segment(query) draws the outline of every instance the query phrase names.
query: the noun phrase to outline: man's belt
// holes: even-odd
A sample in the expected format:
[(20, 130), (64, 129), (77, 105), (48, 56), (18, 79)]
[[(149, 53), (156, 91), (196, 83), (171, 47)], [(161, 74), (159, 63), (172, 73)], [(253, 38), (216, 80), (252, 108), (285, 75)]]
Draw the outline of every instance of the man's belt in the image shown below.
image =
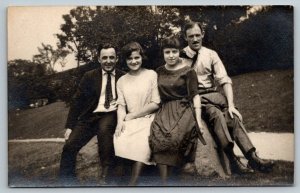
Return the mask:
[(217, 87), (212, 87), (210, 88), (198, 88), (198, 93), (199, 95), (204, 94), (210, 93), (213, 92), (217, 92)]

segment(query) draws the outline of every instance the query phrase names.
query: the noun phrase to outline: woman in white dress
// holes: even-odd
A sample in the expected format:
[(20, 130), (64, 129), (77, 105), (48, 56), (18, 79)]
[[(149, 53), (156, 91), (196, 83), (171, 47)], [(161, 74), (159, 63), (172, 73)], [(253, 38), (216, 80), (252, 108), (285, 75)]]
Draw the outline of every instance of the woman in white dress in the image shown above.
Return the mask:
[(143, 68), (142, 65), (145, 58), (144, 51), (138, 42), (132, 42), (122, 47), (122, 54), (130, 71), (128, 73), (120, 78), (117, 83), (117, 90), (118, 98), (117, 102), (118, 106), (117, 114), (118, 116), (118, 121), (114, 137), (114, 142), (115, 154), (120, 157), (135, 161), (132, 168), (131, 178), (129, 184), (131, 186), (136, 185), (139, 176), (144, 164), (150, 165), (150, 154), (151, 156), (148, 140), (150, 133), (150, 127), (154, 117), (154, 113), (159, 107), (160, 99), (157, 86), (157, 75), (155, 71)]

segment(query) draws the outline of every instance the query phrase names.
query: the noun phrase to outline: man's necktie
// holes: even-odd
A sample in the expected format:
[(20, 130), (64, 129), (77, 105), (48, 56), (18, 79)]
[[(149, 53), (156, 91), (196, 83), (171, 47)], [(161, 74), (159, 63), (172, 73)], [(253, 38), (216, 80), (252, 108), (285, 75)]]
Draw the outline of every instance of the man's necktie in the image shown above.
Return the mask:
[(189, 59), (193, 59), (192, 60), (191, 68), (193, 68), (197, 60), (199, 54), (198, 50), (192, 58), (188, 56), (184, 50), (183, 49), (180, 53), (180, 57)]
[(111, 102), (113, 98), (112, 93), (111, 78), (111, 73), (109, 72), (107, 72), (107, 81), (105, 93), (105, 101), (104, 106), (107, 110), (110, 106), (110, 102)]
[(192, 63), (191, 68), (193, 68), (197, 60), (199, 52), (197, 51), (195, 55), (193, 56), (192, 61), (193, 59)]

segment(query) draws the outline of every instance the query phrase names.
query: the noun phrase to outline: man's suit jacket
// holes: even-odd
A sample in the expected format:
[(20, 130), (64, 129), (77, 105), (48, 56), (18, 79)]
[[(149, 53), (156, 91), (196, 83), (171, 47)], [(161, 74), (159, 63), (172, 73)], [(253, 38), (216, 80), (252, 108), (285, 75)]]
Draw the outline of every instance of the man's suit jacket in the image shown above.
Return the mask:
[[(73, 129), (78, 121), (87, 119), (92, 115), (98, 104), (100, 96), (102, 83), (102, 68), (99, 68), (86, 72), (81, 80), (78, 88), (72, 99), (72, 100), (65, 128), (66, 127), (67, 128)], [(115, 79), (115, 83), (117, 83), (117, 81), (123, 74), (124, 76), (124, 72), (117, 69), (116, 70)]]

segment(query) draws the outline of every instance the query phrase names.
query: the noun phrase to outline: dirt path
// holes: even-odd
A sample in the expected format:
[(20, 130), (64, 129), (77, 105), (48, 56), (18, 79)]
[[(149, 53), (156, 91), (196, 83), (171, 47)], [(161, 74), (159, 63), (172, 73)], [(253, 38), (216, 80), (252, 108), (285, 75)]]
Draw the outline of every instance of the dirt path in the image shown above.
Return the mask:
[[(289, 161), (294, 161), (294, 134), (292, 133), (270, 133), (262, 132), (258, 133), (251, 132), (249, 135), (254, 145), (257, 149), (257, 151), (260, 157), (266, 159), (280, 160)], [(56, 142), (63, 143), (65, 139), (61, 138), (44, 138), (40, 139), (33, 139), (13, 140), (9, 140), (10, 143), (29, 142)], [(237, 146), (235, 146), (235, 151), (238, 155), (242, 156), (242, 154), (240, 150), (239, 150)], [(95, 138), (89, 143), (94, 143), (96, 142), (96, 138)]]
[[(258, 133), (250, 132), (249, 136), (257, 150), (258, 154), (261, 158), (268, 159), (279, 160), (290, 161), (294, 161), (294, 134), (292, 133), (270, 133), (262, 132)], [(239, 150), (237, 146), (235, 146), (235, 152), (239, 155), (243, 156), (242, 155), (241, 151)]]

